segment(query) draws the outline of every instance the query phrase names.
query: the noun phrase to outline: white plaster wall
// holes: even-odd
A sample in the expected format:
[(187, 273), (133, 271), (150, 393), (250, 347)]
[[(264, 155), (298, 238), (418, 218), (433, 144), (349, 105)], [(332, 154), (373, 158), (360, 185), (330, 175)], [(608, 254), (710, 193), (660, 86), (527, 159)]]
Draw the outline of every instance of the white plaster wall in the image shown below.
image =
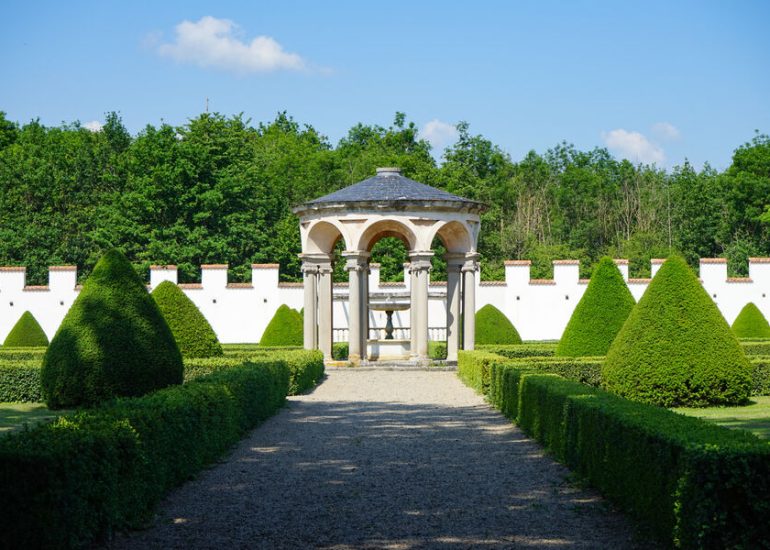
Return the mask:
[[(279, 283), (277, 264), (257, 264), (252, 267), (252, 282), (248, 284), (228, 284), (226, 265), (202, 265), (200, 284), (179, 285), (209, 320), (222, 343), (256, 343), (278, 307), (282, 304), (300, 310), (304, 303), (302, 283)], [(556, 340), (560, 337), (575, 307), (585, 291), (587, 281), (578, 280), (579, 263), (572, 261), (554, 261), (554, 280), (530, 280), (530, 262), (512, 261), (505, 265), (505, 281), (480, 283), (476, 274), (476, 305), (478, 309), (487, 304), (494, 304), (509, 317), (525, 340)], [(48, 336), (52, 337), (78, 293), (75, 267), (59, 266), (50, 268), (48, 285), (44, 287), (25, 287), (25, 268), (0, 268), (0, 343), (25, 311), (29, 310), (35, 316)], [(749, 265), (749, 277), (737, 279), (726, 277), (726, 263), (720, 259), (702, 259), (699, 274), (705, 288), (730, 324), (747, 302), (754, 302), (766, 317), (770, 320), (770, 259), (752, 258)], [(446, 283), (432, 283), (429, 288), (429, 325), (435, 338), (446, 324), (445, 301)], [(348, 318), (347, 285), (334, 286), (334, 327), (338, 336), (344, 336)], [(408, 274), (404, 284), (380, 283), (378, 267), (374, 266), (370, 275), (370, 291), (409, 293)], [(176, 266), (152, 266), (149, 290), (164, 280), (177, 281)], [(620, 263), (620, 268), (637, 302), (648, 286), (649, 279), (627, 279), (627, 264)], [(409, 326), (409, 310), (393, 313), (395, 328)], [(385, 327), (385, 312), (372, 311), (369, 318), (370, 326)], [(660, 264), (654, 259), (652, 267), (655, 272)]]

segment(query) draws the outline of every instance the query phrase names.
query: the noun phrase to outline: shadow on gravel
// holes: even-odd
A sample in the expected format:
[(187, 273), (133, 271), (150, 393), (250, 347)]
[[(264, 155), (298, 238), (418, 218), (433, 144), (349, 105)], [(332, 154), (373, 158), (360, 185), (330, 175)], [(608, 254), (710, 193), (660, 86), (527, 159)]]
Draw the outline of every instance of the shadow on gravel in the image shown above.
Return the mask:
[(641, 548), (634, 540), (633, 529), (625, 518), (609, 510), (596, 494), (576, 488), (566, 481), (567, 470), (542, 455), (540, 448), (487, 406), (456, 407), (375, 402), (318, 402), (297, 400), (257, 430), (234, 453), (229, 459), (174, 495), (154, 529), (126, 537), (122, 542), (131, 547), (346, 548)]

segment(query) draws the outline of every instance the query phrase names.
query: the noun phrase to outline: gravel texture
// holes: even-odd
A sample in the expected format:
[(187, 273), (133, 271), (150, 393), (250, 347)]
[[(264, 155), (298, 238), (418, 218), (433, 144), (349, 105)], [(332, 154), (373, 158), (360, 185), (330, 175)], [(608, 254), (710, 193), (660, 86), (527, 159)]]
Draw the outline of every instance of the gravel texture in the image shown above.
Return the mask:
[(457, 379), (453, 372), (334, 370), (312, 394), (294, 397), (279, 413), (249, 434), (227, 458), (171, 494), (160, 506), (154, 524), (147, 530), (120, 535), (111, 543), (111, 548), (390, 548), (559, 548), (613, 549), (650, 547), (634, 535), (634, 527), (595, 493), (571, 484), (568, 470), (544, 455), (542, 449)]

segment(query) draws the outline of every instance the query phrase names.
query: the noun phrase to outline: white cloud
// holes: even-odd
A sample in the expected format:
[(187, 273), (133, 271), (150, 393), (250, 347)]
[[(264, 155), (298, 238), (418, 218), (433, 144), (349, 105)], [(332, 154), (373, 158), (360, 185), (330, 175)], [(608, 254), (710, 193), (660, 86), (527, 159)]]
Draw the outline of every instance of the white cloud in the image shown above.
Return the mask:
[(602, 132), (602, 138), (609, 149), (615, 152), (622, 157), (637, 163), (654, 164), (663, 165), (666, 157), (662, 148), (639, 132), (629, 131), (622, 129), (617, 129), (607, 132)]
[(652, 126), (652, 132), (658, 139), (671, 141), (679, 139), (681, 136), (679, 129), (669, 122), (658, 122)]
[(93, 132), (100, 132), (103, 128), (103, 124), (99, 121), (95, 120), (84, 123), (82, 127)]
[(173, 43), (160, 44), (157, 49), (160, 55), (171, 58), (178, 62), (194, 64), (206, 68), (214, 68), (233, 71), (239, 73), (266, 72), (280, 70), (290, 70), (301, 71), (307, 68), (306, 62), (298, 54), (286, 52), (279, 43), (269, 36), (257, 36), (247, 43), (236, 37), (240, 29), (233, 21), (204, 15), (198, 22), (184, 21), (175, 26), (175, 39)]
[(420, 138), (427, 140), (435, 150), (442, 150), (448, 145), (454, 142), (457, 138), (459, 134), (455, 125), (444, 122), (438, 119), (434, 119), (424, 124), (419, 133)]

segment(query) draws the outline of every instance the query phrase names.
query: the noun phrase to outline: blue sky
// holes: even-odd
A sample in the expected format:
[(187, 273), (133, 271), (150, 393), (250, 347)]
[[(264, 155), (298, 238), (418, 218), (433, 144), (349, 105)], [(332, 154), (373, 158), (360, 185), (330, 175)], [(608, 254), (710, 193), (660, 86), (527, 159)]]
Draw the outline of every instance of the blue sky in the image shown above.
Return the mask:
[(25, 122), (38, 117), (48, 126), (76, 120), (96, 126), (107, 111), (119, 111), (132, 134), (161, 121), (179, 125), (204, 110), (207, 96), (211, 110), (230, 115), (242, 112), (255, 123), (272, 120), (277, 112), (285, 110), (300, 122), (311, 124), (336, 143), (355, 123), (390, 125), (396, 111), (403, 111), (439, 149), (452, 141), (454, 123), (467, 120), (471, 131), (492, 140), (517, 160), (532, 149), (542, 152), (564, 140), (584, 149), (605, 145), (617, 156), (670, 168), (688, 158), (699, 168), (706, 160), (719, 170), (729, 165), (733, 149), (752, 138), (755, 130), (770, 133), (770, 2), (605, 2), (487, 1), (280, 2), (44, 2), (28, 0), (4, 2), (4, 28), (0, 36), (0, 107), (11, 120)]

